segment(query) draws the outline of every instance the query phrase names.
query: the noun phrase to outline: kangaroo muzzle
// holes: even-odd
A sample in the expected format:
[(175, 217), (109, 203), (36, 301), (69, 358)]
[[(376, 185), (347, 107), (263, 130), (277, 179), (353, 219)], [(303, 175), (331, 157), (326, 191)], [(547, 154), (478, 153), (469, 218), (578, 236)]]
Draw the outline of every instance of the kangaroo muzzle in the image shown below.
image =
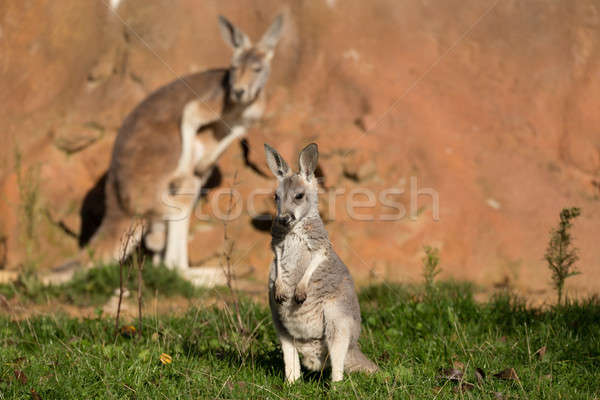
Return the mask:
[(286, 215), (277, 216), (276, 218), (276, 222), (281, 225), (284, 226), (288, 226), (296, 219), (294, 215), (292, 214), (284, 214)]

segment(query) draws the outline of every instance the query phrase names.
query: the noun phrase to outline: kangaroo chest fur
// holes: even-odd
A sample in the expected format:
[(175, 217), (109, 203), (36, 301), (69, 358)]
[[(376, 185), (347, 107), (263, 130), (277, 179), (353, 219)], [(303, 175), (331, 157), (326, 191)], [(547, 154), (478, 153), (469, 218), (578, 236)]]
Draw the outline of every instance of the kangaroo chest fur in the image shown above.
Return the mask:
[[(293, 299), (294, 289), (301, 279), (315, 254), (323, 244), (319, 240), (304, 234), (304, 228), (294, 232), (288, 233), (272, 245), (275, 255), (275, 259), (271, 266), (270, 281), (270, 294), (273, 311), (282, 325), (294, 339), (307, 340), (322, 339), (324, 335), (323, 303), (324, 297), (317, 293), (319, 286), (311, 283), (321, 280), (321, 271), (315, 271), (308, 287), (307, 298), (301, 305)], [(285, 292), (288, 293), (287, 300), (280, 304), (273, 301), (275, 279), (279, 279)]]
[[(264, 111), (264, 96), (261, 92), (261, 96), (251, 104), (247, 106), (237, 106), (230, 110), (227, 110), (216, 123), (212, 124), (213, 128), (211, 134), (195, 134), (199, 127), (198, 123), (194, 123), (193, 119), (188, 117), (192, 121), (188, 124), (190, 132), (186, 134), (185, 111), (184, 114), (184, 123), (182, 126), (182, 136), (183, 140), (182, 153), (180, 164), (185, 163), (189, 157), (191, 164), (188, 160), (188, 168), (194, 168), (197, 172), (206, 170), (210, 165), (212, 161), (211, 154), (222, 152), (219, 148), (221, 143), (227, 143), (227, 140), (223, 141), (227, 136), (236, 137), (241, 137), (251, 125), (261, 118)], [(193, 144), (190, 150), (190, 155), (186, 158), (186, 136), (194, 137)]]

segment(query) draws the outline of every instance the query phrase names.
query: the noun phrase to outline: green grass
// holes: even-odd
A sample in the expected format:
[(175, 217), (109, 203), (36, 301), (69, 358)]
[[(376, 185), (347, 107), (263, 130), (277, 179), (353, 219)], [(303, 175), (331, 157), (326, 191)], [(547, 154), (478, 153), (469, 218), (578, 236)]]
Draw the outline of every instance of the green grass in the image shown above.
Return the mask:
[[(455, 398), (480, 399), (512, 398), (527, 399), (594, 399), (600, 397), (600, 300), (596, 298), (543, 310), (527, 308), (522, 301), (506, 295), (482, 304), (475, 302), (469, 284), (439, 284), (433, 292), (405, 286), (377, 286), (364, 289), (360, 294), (363, 317), (362, 348), (382, 369), (372, 377), (359, 374), (347, 375), (342, 383), (330, 386), (328, 373), (303, 373), (303, 378), (293, 386), (284, 383), (282, 358), (268, 308), (246, 299), (240, 302), (241, 329), (232, 307), (192, 309), (184, 316), (149, 316), (144, 319), (144, 335), (130, 339), (114, 333), (114, 320), (102, 317), (80, 320), (54, 315), (13, 322), (7, 317), (0, 317), (0, 399), (30, 399), (32, 389), (43, 399), (249, 398), (294, 399), (330, 398), (341, 399), (388, 398), (410, 399)], [(440, 369), (464, 364), (465, 380), (476, 386), (470, 391), (456, 393), (457, 383), (440, 378)], [(492, 375), (507, 368), (514, 368), (520, 380), (500, 380)], [(475, 367), (484, 370), (487, 377), (479, 384), (475, 377)], [(172, 355), (172, 363), (164, 365), (158, 360), (162, 352)], [(544, 346), (547, 350), (542, 358), (535, 353)]]
[[(15, 283), (0, 284), (0, 294), (8, 298), (18, 296), (20, 300), (29, 301), (35, 303), (46, 302), (55, 300), (81, 306), (90, 306), (102, 304), (108, 300), (119, 286), (120, 274), (118, 265), (108, 265), (95, 267), (84, 272), (76, 273), (72, 280), (60, 285), (44, 285), (33, 275), (23, 274)], [(195, 287), (175, 272), (163, 266), (154, 266), (150, 263), (146, 263), (143, 268), (144, 296), (153, 296), (157, 294), (168, 296), (177, 295), (189, 298), (199, 295), (205, 291)], [(125, 286), (134, 294), (137, 290), (137, 271), (132, 269), (128, 275), (126, 268), (124, 272)]]

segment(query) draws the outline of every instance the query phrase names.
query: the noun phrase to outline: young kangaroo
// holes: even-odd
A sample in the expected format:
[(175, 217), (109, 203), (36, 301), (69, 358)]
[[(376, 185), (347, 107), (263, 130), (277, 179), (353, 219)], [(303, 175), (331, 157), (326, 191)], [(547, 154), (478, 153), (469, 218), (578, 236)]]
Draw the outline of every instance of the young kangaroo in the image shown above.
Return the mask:
[[(191, 214), (201, 188), (208, 178), (215, 163), (232, 142), (243, 136), (248, 125), (262, 116), (265, 103), (264, 88), (270, 72), (270, 66), (274, 51), (282, 31), (283, 17), (279, 14), (257, 45), (253, 45), (248, 37), (224, 17), (218, 17), (223, 38), (234, 49), (230, 68), (211, 70), (183, 77), (155, 91), (129, 114), (120, 129), (114, 145), (106, 186), (106, 213), (102, 224), (90, 243), (94, 256), (103, 261), (115, 260), (125, 255), (143, 239), (147, 248), (163, 259), (167, 266), (181, 269), (185, 273), (188, 267), (187, 238)], [(128, 241), (127, 248), (123, 248), (122, 237), (132, 223), (133, 217), (141, 217), (142, 223)]]
[(275, 196), (277, 214), (271, 228), (272, 240), (271, 244), (275, 257), (270, 267), (269, 288), (269, 301), (275, 327), (281, 342), (284, 360), (286, 380), (291, 383), (300, 377), (300, 352), (304, 366), (311, 370), (320, 370), (328, 358), (332, 369), (332, 382), (343, 380), (343, 372), (361, 371), (371, 373), (379, 368), (362, 353), (357, 343), (361, 328), (360, 310), (352, 278), (347, 268), (334, 251), (318, 211), (318, 184), (314, 174), (318, 159), (317, 144), (311, 144), (302, 150), (299, 157), (299, 173), (293, 174), (284, 160), (273, 148), (265, 144), (267, 164), (279, 181)]

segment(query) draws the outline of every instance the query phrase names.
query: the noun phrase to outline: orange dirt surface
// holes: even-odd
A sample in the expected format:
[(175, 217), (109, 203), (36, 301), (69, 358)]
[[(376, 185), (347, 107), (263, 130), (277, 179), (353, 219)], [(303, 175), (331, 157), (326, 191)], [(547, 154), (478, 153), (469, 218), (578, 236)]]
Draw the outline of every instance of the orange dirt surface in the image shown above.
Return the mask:
[[(600, 289), (600, 5), (593, 1), (516, 1), (318, 0), (312, 1), (122, 0), (115, 11), (102, 1), (36, 0), (0, 4), (0, 152), (0, 262), (9, 271), (29, 261), (48, 269), (78, 252), (78, 238), (100, 214), (101, 179), (107, 168), (116, 132), (127, 113), (151, 91), (181, 75), (229, 64), (230, 51), (218, 35), (217, 14), (225, 15), (256, 40), (278, 11), (285, 14), (285, 31), (276, 53), (268, 86), (269, 104), (263, 121), (248, 132), (249, 160), (267, 174), (262, 146), (267, 141), (295, 166), (298, 150), (313, 140), (319, 144), (325, 188), (321, 207), (334, 246), (359, 283), (378, 281), (414, 281), (420, 278), (424, 244), (440, 248), (442, 278), (468, 279), (488, 288), (508, 284), (527, 294), (549, 294), (550, 276), (543, 258), (550, 231), (563, 207), (580, 206), (583, 214), (575, 222), (573, 235), (581, 257), (577, 267), (583, 273), (567, 281), (568, 294), (586, 295)], [(240, 267), (254, 266), (254, 280), (265, 281), (270, 260), (269, 235), (252, 213), (273, 213), (269, 192), (276, 182), (246, 165), (240, 146), (234, 144), (219, 162), (221, 181), (196, 208), (189, 242), (192, 264), (215, 265), (223, 248), (223, 223), (214, 216), (217, 203), (224, 209), (229, 186), (239, 192), (240, 216), (228, 224), (229, 235), (235, 242), (233, 260)], [(352, 200), (376, 205), (347, 210)], [(252, 205), (247, 202), (255, 189), (265, 189)]]

